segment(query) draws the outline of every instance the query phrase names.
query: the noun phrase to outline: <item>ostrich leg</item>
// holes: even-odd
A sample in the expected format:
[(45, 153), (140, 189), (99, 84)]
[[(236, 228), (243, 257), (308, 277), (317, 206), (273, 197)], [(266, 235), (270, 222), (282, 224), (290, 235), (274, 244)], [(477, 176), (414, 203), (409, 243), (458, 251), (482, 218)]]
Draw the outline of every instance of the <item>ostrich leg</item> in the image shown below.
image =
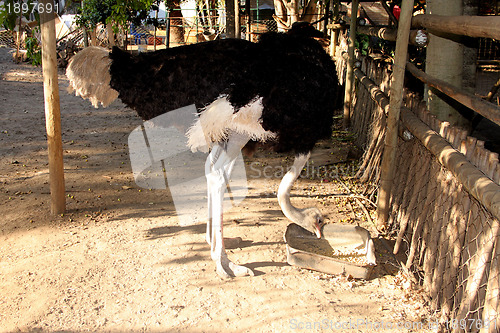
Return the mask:
[(237, 265), (233, 263), (228, 259), (224, 244), (223, 233), (223, 221), (222, 217), (223, 209), (223, 201), (224, 193), (236, 159), (239, 153), (243, 147), (249, 140), (248, 136), (237, 134), (231, 134), (226, 143), (218, 144), (214, 146), (206, 161), (205, 172), (207, 180), (208, 194), (209, 218), (207, 224), (207, 239), (211, 246), (211, 257), (215, 261), (217, 273), (223, 278), (228, 278), (238, 276), (254, 275), (253, 271), (246, 267)]
[(290, 197), (290, 191), (295, 181), (299, 176), (304, 166), (310, 157), (310, 153), (297, 155), (292, 166), (282, 179), (278, 191), (278, 202), (285, 216), (293, 222), (316, 234), (318, 238), (321, 238), (321, 229), (320, 225), (323, 221), (323, 217), (319, 209), (314, 207), (302, 209), (298, 209), (291, 204)]

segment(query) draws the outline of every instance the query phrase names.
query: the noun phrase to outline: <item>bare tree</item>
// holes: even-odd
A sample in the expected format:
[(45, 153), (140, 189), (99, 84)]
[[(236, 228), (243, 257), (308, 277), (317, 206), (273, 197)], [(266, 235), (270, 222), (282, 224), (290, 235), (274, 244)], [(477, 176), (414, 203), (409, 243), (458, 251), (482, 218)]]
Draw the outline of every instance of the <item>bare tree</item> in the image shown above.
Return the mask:
[(318, 6), (316, 0), (307, 0), (302, 8), (299, 0), (274, 0), (275, 11), (275, 15), (274, 17), (277, 22), (279, 31), (285, 31), (289, 29), (293, 23), (299, 21), (303, 21), (310, 22), (314, 20), (318, 14)]

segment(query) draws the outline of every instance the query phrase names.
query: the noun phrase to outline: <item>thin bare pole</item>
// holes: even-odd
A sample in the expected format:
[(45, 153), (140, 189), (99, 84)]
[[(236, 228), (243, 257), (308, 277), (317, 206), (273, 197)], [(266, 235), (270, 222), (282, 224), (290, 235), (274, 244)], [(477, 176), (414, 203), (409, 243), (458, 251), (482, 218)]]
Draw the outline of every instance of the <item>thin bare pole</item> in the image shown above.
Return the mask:
[(240, 6), (240, 0), (234, 0), (234, 8), (235, 32), (235, 38), (240, 39), (241, 37), (241, 25)]
[(395, 170), (395, 159), (397, 150), (398, 138), (398, 127), (403, 94), (403, 87), (407, 56), (408, 44), (413, 8), (413, 0), (403, 0), (402, 7), (398, 28), (393, 75), (390, 87), (390, 95), (389, 112), (387, 120), (387, 130), (381, 168), (380, 187), (377, 204), (377, 224), (379, 229), (386, 229), (390, 206), (390, 196)]
[(46, 9), (40, 14), (42, 43), (42, 64), (43, 70), (44, 92), (46, 126), (48, 145), (49, 173), (49, 178), (51, 198), (51, 212), (54, 214), (61, 214), (65, 212), (65, 188), (63, 158), (61, 130), (60, 106), (56, 50), (55, 18), (54, 11), (48, 10), (53, 7), (53, 1), (49, 0), (42, 0), (38, 3)]
[(344, 107), (343, 122), (344, 128), (348, 128), (350, 124), (350, 111), (352, 103), (352, 97), (354, 82), (354, 52), (356, 35), (357, 21), (357, 15), (359, 0), (353, 0), (351, 4), (351, 13), (350, 28), (348, 44), (348, 59), (346, 75), (345, 90)]

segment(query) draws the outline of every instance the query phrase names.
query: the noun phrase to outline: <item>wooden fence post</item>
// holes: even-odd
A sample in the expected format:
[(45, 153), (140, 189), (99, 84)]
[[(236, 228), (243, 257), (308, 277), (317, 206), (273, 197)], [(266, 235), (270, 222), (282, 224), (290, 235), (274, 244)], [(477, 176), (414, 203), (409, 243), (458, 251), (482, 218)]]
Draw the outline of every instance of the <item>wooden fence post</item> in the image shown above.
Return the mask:
[(351, 3), (351, 12), (350, 29), (348, 43), (348, 59), (346, 75), (345, 82), (345, 90), (344, 107), (343, 122), (344, 128), (348, 128), (350, 124), (350, 111), (352, 103), (352, 97), (354, 82), (354, 55), (356, 34), (357, 22), (357, 15), (359, 0), (353, 0)]
[(47, 0), (42, 0), (38, 3), (45, 9), (40, 15), (42, 42), (42, 64), (43, 70), (44, 92), (46, 127), (48, 144), (49, 176), (51, 199), (51, 212), (54, 214), (61, 214), (65, 212), (65, 188), (63, 159), (59, 92), (56, 49), (55, 19), (53, 1)]
[(403, 94), (403, 87), (407, 55), (408, 44), (411, 21), (413, 10), (413, 0), (404, 0), (402, 3), (402, 9), (398, 26), (394, 66), (393, 74), (390, 87), (390, 93), (389, 114), (387, 120), (387, 130), (385, 140), (384, 152), (381, 165), (380, 188), (377, 203), (377, 224), (379, 229), (386, 229), (390, 206), (390, 195), (393, 182), (395, 167), (395, 160), (398, 142), (398, 127)]
[[(329, 51), (331, 57), (335, 57), (335, 54), (338, 41), (339, 29), (333, 29), (331, 32), (330, 48)], [(333, 22), (331, 23), (335, 24), (337, 22), (339, 15), (340, 0), (332, 0), (330, 5), (333, 5)]]

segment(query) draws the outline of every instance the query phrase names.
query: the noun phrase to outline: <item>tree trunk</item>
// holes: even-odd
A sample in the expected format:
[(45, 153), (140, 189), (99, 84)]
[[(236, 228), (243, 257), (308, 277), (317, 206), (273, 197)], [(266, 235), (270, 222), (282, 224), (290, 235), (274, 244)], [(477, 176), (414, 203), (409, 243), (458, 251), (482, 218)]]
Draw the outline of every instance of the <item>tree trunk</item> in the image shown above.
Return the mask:
[(107, 33), (108, 39), (108, 44), (111, 49), (116, 44), (115, 42), (115, 38), (113, 28), (114, 27), (110, 24), (106, 24)]
[[(461, 44), (447, 38), (442, 34), (437, 34), (429, 33), (429, 43), (427, 47), (426, 64), (426, 73), (430, 75), (445, 81), (459, 88), (462, 88), (463, 48)], [(426, 87), (426, 94), (429, 111), (443, 121), (447, 121), (454, 125), (468, 127), (468, 121), (451, 105), (440, 97), (444, 97), (432, 88)], [(448, 16), (462, 15), (462, 0), (427, 0), (427, 13)]]
[(180, 5), (180, 2), (172, 2), (172, 8), (170, 8), (170, 42), (178, 44), (180, 43), (185, 44), (184, 33), (183, 18)]
[(89, 33), (90, 33), (90, 38), (92, 47), (93, 46), (100, 46), (98, 45), (99, 43), (97, 37), (97, 33), (96, 29), (97, 29), (96, 27), (92, 27)]
[(274, 0), (275, 12), (276, 19), (278, 27), (278, 31), (285, 32), (291, 27), (294, 22), (301, 21), (312, 22), (315, 18), (318, 13), (318, 8), (315, 0), (309, 0), (305, 6), (300, 10), (300, 2), (297, 0)]
[(235, 8), (234, 3), (235, 5), (235, 0), (226, 0), (225, 2), (226, 18), (226, 33), (228, 38), (234, 38), (235, 36), (235, 11), (234, 13)]
[[(476, 85), (476, 72), (477, 50), (477, 39), (471, 39), (467, 41), (472, 41), (472, 43), (464, 43), (464, 58), (462, 83), (463, 89), (469, 93), (474, 93)], [(473, 0), (463, 0), (463, 15), (473, 16), (478, 15), (478, 9), (477, 2)]]

